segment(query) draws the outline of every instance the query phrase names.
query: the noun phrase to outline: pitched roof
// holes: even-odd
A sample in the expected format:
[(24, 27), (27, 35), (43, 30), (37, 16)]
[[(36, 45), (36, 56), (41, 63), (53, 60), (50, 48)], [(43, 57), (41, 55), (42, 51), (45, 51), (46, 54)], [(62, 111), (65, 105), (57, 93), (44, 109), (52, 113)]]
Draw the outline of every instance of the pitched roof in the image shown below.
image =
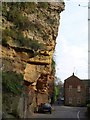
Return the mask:
[(90, 87), (90, 79), (83, 79), (81, 80), (85, 85)]
[(78, 78), (78, 77), (74, 75), (74, 72), (71, 76), (66, 79), (65, 80), (65, 81), (69, 79), (76, 78), (80, 80), (80, 78)]
[(70, 82), (67, 80), (73, 80), (78, 79), (79, 80), (85, 85), (90, 87), (90, 79), (81, 79), (74, 75), (74, 72), (71, 76), (64, 80), (65, 81)]

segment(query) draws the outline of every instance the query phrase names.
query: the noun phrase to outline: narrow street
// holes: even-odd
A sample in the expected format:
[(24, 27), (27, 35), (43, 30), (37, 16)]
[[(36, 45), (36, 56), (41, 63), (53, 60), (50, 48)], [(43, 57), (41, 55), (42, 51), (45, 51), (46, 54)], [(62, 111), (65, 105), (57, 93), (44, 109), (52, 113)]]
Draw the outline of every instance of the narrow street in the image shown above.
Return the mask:
[(53, 109), (52, 114), (46, 113), (35, 113), (30, 117), (33, 118), (75, 118), (79, 120), (82, 118), (86, 118), (85, 114), (86, 112), (86, 108), (84, 107), (76, 107), (62, 106), (54, 106), (56, 105), (52, 106), (54, 110)]

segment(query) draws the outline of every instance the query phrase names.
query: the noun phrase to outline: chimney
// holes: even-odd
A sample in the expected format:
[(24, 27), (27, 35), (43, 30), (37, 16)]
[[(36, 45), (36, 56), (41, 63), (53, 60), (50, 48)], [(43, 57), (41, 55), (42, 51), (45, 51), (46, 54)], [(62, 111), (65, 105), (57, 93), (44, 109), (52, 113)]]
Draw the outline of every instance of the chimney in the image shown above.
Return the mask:
[(73, 71), (73, 75), (74, 77), (74, 73)]

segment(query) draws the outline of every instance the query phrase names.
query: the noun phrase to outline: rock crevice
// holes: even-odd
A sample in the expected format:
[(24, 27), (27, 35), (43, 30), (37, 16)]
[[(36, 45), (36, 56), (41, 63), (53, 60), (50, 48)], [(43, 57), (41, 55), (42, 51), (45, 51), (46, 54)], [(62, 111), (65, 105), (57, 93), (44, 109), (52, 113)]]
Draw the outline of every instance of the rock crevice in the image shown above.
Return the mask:
[[(18, 104), (18, 116), (22, 118), (28, 116), (29, 112), (34, 112), (35, 108), (40, 104), (44, 102), (51, 102), (51, 99), (54, 93), (54, 67), (52, 67), (53, 52), (54, 52), (56, 38), (58, 33), (58, 28), (59, 24), (60, 14), (64, 9), (65, 5), (64, 2), (36, 2), (38, 3), (32, 2), (18, 3), (12, 2), (3, 3), (5, 2), (2, 3), (2, 45), (0, 45), (1, 48), (2, 46), (2, 56), (3, 66), (2, 70), (5, 72), (9, 71), (16, 72), (17, 74), (21, 73), (23, 76), (23, 86), (25, 86), (25, 90), (22, 93), (20, 100)], [(8, 111), (4, 109), (5, 113), (9, 114), (9, 111)], [(23, 106), (23, 110), (21, 113), (21, 106)], [(14, 109), (12, 107), (12, 105), (10, 109)]]

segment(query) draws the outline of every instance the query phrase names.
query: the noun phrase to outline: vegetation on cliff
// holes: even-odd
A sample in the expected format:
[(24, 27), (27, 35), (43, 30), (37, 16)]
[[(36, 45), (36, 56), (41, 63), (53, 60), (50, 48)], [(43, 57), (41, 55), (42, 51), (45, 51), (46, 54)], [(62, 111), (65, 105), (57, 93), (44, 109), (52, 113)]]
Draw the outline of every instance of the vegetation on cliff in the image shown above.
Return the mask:
[[(15, 45), (13, 46), (23, 47), (21, 46), (26, 47), (32, 49), (36, 50), (35, 51), (39, 49), (46, 49), (46, 46), (42, 43), (39, 42), (35, 39), (28, 38), (27, 36), (24, 36), (23, 31), (25, 31), (26, 29), (26, 31), (30, 30), (35, 33), (35, 31), (37, 31), (41, 34), (42, 34), (42, 30), (40, 24), (39, 25), (36, 23), (30, 20), (27, 15), (28, 14), (36, 12), (35, 10), (36, 4), (32, 2), (28, 3), (13, 3), (9, 2), (11, 3), (3, 3), (2, 6), (3, 10), (2, 8), (3, 23), (2, 40), (2, 45), (5, 46), (8, 44), (12, 46)], [(44, 5), (42, 4), (41, 4), (42, 7)], [(40, 3), (39, 6), (40, 7)], [(9, 27), (8, 25), (9, 23)]]
[[(3, 117), (6, 118), (11, 118), (16, 117), (17, 119), (19, 114), (21, 118), (25, 117), (27, 118), (28, 117), (23, 115), (25, 114), (27, 110), (29, 113), (33, 110), (38, 100), (40, 102), (39, 103), (44, 101), (43, 94), (46, 99), (47, 102), (48, 100), (48, 84), (49, 82), (49, 86), (53, 85), (55, 69), (55, 63), (52, 59), (53, 54), (55, 46), (55, 41), (57, 36), (59, 21), (59, 15), (61, 11), (63, 11), (64, 7), (64, 3), (62, 2), (58, 3), (42, 2), (34, 3), (36, 2), (2, 2), (2, 53), (3, 63), (2, 74), (3, 80), (2, 85), (3, 83)], [(39, 82), (42, 86), (46, 86), (41, 89), (44, 89), (44, 94), (37, 93), (38, 96), (36, 100), (36, 93), (37, 91), (36, 86), (38, 82), (39, 81), (41, 82)], [(25, 80), (26, 85), (28, 93), (28, 98), (22, 97), (23, 87), (23, 81)], [(53, 86), (52, 87), (52, 89), (50, 93), (51, 95), (53, 91)], [(17, 109), (19, 105), (19, 111), (18, 113)], [(24, 111), (21, 113), (22, 109)], [(13, 116), (9, 116), (7, 115), (12, 115)], [(28, 82), (28, 87), (27, 85)]]
[(8, 72), (2, 72), (2, 76), (3, 82), (2, 80), (3, 90), (9, 92), (10, 92), (14, 94), (19, 95), (22, 93), (23, 93), (24, 86), (23, 85), (23, 78), (22, 74), (17, 74), (16, 72), (10, 71), (6, 71)]
[(2, 105), (3, 114), (3, 118), (9, 118), (7, 117), (13, 118), (15, 117), (16, 118), (20, 117), (19, 116), (17, 112), (19, 100), (21, 95), (22, 95), (25, 89), (25, 86), (24, 88), (23, 83), (24, 79), (23, 81), (23, 75), (21, 74), (15, 73), (17, 72), (9, 71), (3, 71), (2, 74), (2, 81), (3, 79), (2, 84), (2, 91), (3, 89), (2, 94), (3, 94), (2, 97), (2, 101), (3, 107)]

